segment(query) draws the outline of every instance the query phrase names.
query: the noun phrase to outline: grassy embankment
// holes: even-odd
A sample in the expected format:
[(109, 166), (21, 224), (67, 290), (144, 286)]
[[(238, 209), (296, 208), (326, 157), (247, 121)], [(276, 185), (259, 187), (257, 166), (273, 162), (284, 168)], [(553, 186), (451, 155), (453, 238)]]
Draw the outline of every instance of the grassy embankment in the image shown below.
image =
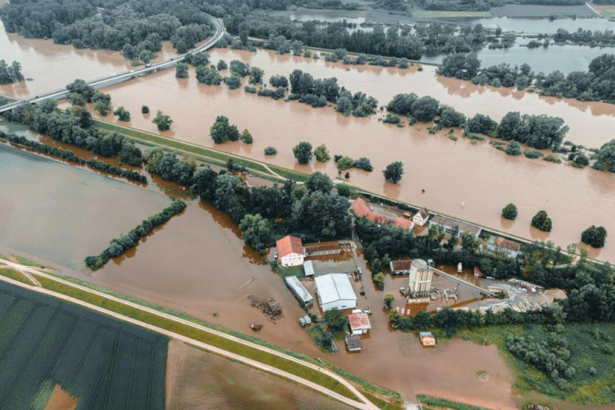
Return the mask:
[[(511, 354), (506, 347), (506, 338), (511, 332), (518, 336), (523, 336), (526, 340), (531, 337), (538, 342), (547, 340), (549, 331), (541, 326), (504, 326), (462, 331), (457, 335), (480, 344), (495, 344), (514, 373), (516, 377), (514, 388), (517, 392), (525, 396), (533, 396), (537, 393), (544, 398), (551, 398), (568, 401), (576, 404), (589, 405), (606, 405), (615, 403), (615, 354), (603, 353), (604, 344), (615, 345), (615, 323), (593, 323), (591, 324), (569, 324), (565, 326), (562, 335), (566, 339), (571, 355), (570, 364), (576, 369), (576, 373), (570, 381), (570, 389), (566, 391), (560, 390), (548, 375), (529, 365)], [(589, 368), (595, 368), (595, 375), (590, 374)]]
[[(44, 288), (64, 294), (164, 329), (174, 332), (275, 367), (311, 381), (349, 398), (358, 400), (352, 392), (335, 380), (315, 370), (297, 364), (288, 360), (192, 327), (186, 324), (178, 323), (152, 313), (133, 308), (122, 303), (110, 300), (83, 290), (54, 281), (35, 274)], [(403, 402), (399, 394), (385, 389), (358, 378), (320, 359), (316, 360), (305, 355), (291, 351), (261, 340), (238, 332), (231, 331), (220, 326), (203, 321), (175, 311), (106, 289), (99, 287), (78, 279), (58, 274), (53, 274), (59, 278), (165, 313), (173, 315), (185, 320), (220, 331), (257, 344), (262, 345), (289, 355), (321, 366), (327, 367), (355, 383), (359, 389), (375, 397), (379, 397), (380, 401), (390, 406), (393, 402), (399, 404)]]
[(437, 397), (419, 394), (417, 396), (423, 405), (424, 410), (428, 405), (430, 409), (431, 408), (438, 408), (456, 410), (491, 410), (486, 408), (470, 405), (463, 403), (456, 402), (449, 400)]
[(303, 181), (307, 178), (306, 174), (294, 171), (286, 168), (268, 164), (266, 166), (260, 162), (236, 155), (231, 155), (217, 150), (204, 147), (165, 137), (144, 131), (99, 120), (94, 120), (95, 127), (120, 133), (138, 142), (148, 145), (161, 145), (184, 155), (190, 155), (207, 162), (213, 163), (218, 165), (225, 166), (227, 159), (232, 158), (236, 164), (243, 166), (260, 176), (279, 181), (268, 169), (285, 178), (292, 179), (298, 181)]
[(4, 276), (29, 285), (32, 285), (32, 282), (25, 276), (20, 272), (14, 269), (9, 267), (5, 267), (0, 265), (0, 275)]

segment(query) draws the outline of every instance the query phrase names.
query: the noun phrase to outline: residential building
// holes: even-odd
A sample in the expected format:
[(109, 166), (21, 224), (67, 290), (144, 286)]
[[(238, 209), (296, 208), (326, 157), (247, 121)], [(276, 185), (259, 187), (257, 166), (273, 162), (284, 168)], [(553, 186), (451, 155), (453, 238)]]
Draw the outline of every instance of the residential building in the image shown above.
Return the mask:
[(432, 226), (441, 226), (444, 228), (445, 232), (449, 234), (452, 233), (453, 227), (457, 226), (460, 233), (468, 233), (477, 238), (482, 231), (482, 227), (472, 224), (468, 223), (448, 217), (442, 215), (438, 215), (434, 217), (429, 221), (430, 228)]
[(302, 305), (306, 307), (311, 307), (313, 304), (313, 297), (297, 277), (293, 276), (289, 276), (285, 278), (287, 286), (293, 294)]
[(321, 309), (325, 312), (336, 307), (341, 310), (345, 309), (356, 308), (357, 299), (348, 276), (340, 273), (341, 274), (329, 274), (315, 277), (315, 290), (318, 294), (318, 298), (320, 303)]
[(348, 316), (348, 321), (351, 333), (354, 335), (359, 335), (368, 333), (371, 328), (371, 324), (368, 315), (358, 310), (356, 313), (354, 312)]
[(504, 254), (511, 258), (517, 258), (521, 252), (521, 244), (519, 243), (505, 238), (492, 236), (487, 242), (487, 246), (488, 250), (496, 254), (500, 255)]
[(424, 225), (428, 220), (430, 215), (428, 209), (424, 207), (418, 212), (414, 215), (413, 220), (414, 224), (418, 226), (424, 226)]
[(352, 334), (350, 335), (346, 335), (345, 340), (347, 347), (350, 352), (361, 351), (362, 347), (361, 346), (361, 341), (360, 336)]
[(278, 257), (277, 255), (278, 264), (282, 267), (290, 267), (303, 265), (305, 257), (305, 251), (301, 239), (293, 236), (286, 236), (276, 242), (277, 251)]
[(424, 259), (414, 259), (411, 263), (409, 278), (409, 295), (413, 298), (429, 296), (433, 275), (433, 270)]

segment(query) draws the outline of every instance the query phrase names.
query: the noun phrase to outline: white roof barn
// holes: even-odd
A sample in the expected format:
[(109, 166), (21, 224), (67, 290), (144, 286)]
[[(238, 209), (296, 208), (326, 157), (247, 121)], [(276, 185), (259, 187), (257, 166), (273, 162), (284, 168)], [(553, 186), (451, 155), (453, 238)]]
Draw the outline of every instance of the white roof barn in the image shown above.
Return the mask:
[(317, 276), (315, 279), (315, 288), (318, 293), (319, 302), (323, 311), (327, 311), (334, 308), (343, 309), (355, 308), (357, 303), (357, 298), (347, 274), (326, 274), (328, 275)]

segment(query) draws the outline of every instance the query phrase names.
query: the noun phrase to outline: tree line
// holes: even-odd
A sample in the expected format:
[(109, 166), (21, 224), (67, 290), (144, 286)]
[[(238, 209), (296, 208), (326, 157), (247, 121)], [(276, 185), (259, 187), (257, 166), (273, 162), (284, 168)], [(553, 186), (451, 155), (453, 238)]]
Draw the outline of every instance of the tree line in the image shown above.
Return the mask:
[(595, 58), (589, 63), (588, 72), (576, 71), (565, 75), (558, 70), (546, 75), (542, 73), (534, 74), (528, 64), (513, 67), (505, 63), (484, 68), (474, 52), (467, 54), (456, 54), (445, 57), (442, 64), (438, 69), (438, 74), (448, 77), (453, 77), (471, 81), (475, 84), (482, 85), (488, 84), (497, 87), (515, 87), (521, 90), (530, 87), (539, 91), (541, 95), (562, 98), (573, 98), (583, 101), (596, 101), (615, 102), (615, 55), (605, 54)]
[(486, 45), (505, 46), (510, 47), (514, 42), (514, 36), (489, 31), (480, 25), (457, 27), (450, 25), (433, 23), (428, 25), (404, 26), (391, 26), (386, 29), (379, 24), (370, 32), (363, 30), (351, 30), (342, 22), (319, 24), (313, 21), (301, 22), (293, 22), (287, 18), (264, 17), (236, 11), (232, 16), (225, 18), (225, 25), (229, 33), (239, 36), (245, 45), (249, 36), (265, 40), (266, 47), (284, 54), (307, 46), (331, 49), (344, 49), (350, 52), (418, 60), (426, 53), (457, 53), (468, 52)]
[(562, 144), (569, 129), (561, 118), (542, 115), (522, 115), (518, 112), (510, 112), (505, 115), (499, 124), (488, 116), (477, 114), (468, 120), (464, 114), (458, 112), (453, 108), (440, 103), (437, 99), (429, 96), (419, 97), (413, 93), (408, 94), (397, 94), (387, 105), (387, 111), (395, 114), (411, 117), (409, 124), (413, 124), (417, 121), (426, 122), (434, 121), (438, 115), (437, 126), (446, 128), (457, 127), (463, 128), (466, 134), (478, 133), (510, 141), (516, 141), (538, 149), (549, 149), (557, 150)]
[(136, 227), (126, 234), (122, 234), (118, 238), (114, 238), (106, 249), (96, 256), (88, 256), (85, 260), (86, 265), (92, 270), (96, 270), (101, 268), (112, 258), (120, 256), (130, 249), (134, 248), (142, 238), (151, 233), (155, 228), (164, 224), (169, 221), (172, 217), (182, 212), (186, 207), (186, 203), (178, 199), (173, 199), (172, 204), (161, 212), (149, 217)]
[(92, 154), (110, 158), (119, 157), (122, 163), (133, 166), (142, 166), (142, 154), (140, 149), (130, 140), (116, 132), (110, 133), (96, 129), (93, 125), (91, 114), (83, 106), (75, 106), (64, 111), (57, 109), (56, 101), (46, 100), (38, 105), (23, 104), (10, 111), (3, 113), (3, 117), (10, 121), (18, 122), (26, 125), (31, 129), (39, 133), (48, 135), (55, 140), (88, 150)]
[[(161, 148), (155, 148), (148, 151), (145, 156), (147, 170), (165, 180), (177, 183), (188, 188), (203, 200), (211, 203), (217, 208), (228, 213), (244, 232), (250, 232), (243, 237), (247, 244), (258, 250), (273, 246), (276, 238), (289, 234), (300, 236), (308, 241), (328, 240), (348, 236), (351, 229), (351, 219), (348, 210), (350, 205), (347, 199), (333, 193), (333, 183), (325, 174), (324, 179), (328, 179), (329, 183), (310, 184), (298, 185), (291, 181), (286, 181), (281, 187), (277, 184), (271, 187), (247, 187), (241, 178), (223, 170), (218, 173), (214, 171), (207, 165), (197, 165), (193, 162), (179, 159), (174, 153), (165, 151)], [(318, 178), (314, 173), (309, 178)]]
[(597, 30), (585, 30), (581, 28), (575, 31), (570, 32), (560, 27), (553, 36), (553, 40), (560, 43), (569, 42), (582, 45), (589, 45), (593, 47), (602, 46), (611, 46), (615, 44), (615, 31), (607, 29), (603, 31)]
[(16, 61), (13, 61), (10, 66), (6, 62), (3, 58), (0, 61), (0, 85), (9, 84), (25, 80), (21, 72), (22, 68), (20, 63)]

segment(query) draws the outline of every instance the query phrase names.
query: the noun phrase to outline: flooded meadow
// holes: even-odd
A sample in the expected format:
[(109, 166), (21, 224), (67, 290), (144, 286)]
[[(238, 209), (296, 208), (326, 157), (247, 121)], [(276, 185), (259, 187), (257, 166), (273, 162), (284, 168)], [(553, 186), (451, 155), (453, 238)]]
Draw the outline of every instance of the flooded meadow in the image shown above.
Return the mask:
[[(308, 141), (315, 147), (324, 143), (332, 154), (370, 158), (375, 170), (371, 173), (351, 169), (349, 183), (374, 192), (533, 240), (551, 240), (563, 247), (579, 243), (581, 232), (592, 224), (604, 225), (607, 231), (615, 231), (615, 178), (608, 173), (506, 155), (484, 142), (474, 143), (462, 138), (453, 142), (442, 133), (429, 135), (426, 123), (400, 128), (380, 123), (376, 116), (368, 118), (345, 117), (330, 108), (315, 109), (297, 102), (277, 101), (221, 86), (209, 86), (198, 83), (191, 68), (190, 78), (177, 80), (171, 70), (107, 88), (116, 106), (122, 106), (137, 114), (142, 104), (147, 103), (152, 111), (160, 109), (174, 119), (173, 127), (163, 135), (305, 172), (322, 171), (334, 177), (338, 174), (334, 162), (297, 165), (291, 149), (301, 141)], [(250, 52), (225, 50), (212, 51), (212, 61), (238, 59), (265, 70), (267, 79), (274, 74), (288, 75), (295, 67), (309, 72), (316, 78), (337, 77), (340, 84), (355, 92), (360, 90), (376, 97), (383, 105), (399, 92), (414, 92), (420, 95), (431, 95), (469, 115), (482, 112), (498, 120), (507, 112), (516, 110), (530, 114), (544, 114), (563, 117), (570, 127), (569, 140), (596, 148), (613, 138), (612, 131), (615, 127), (615, 106), (602, 103), (584, 103), (574, 100), (560, 100), (512, 90), (475, 86), (467, 82), (436, 76), (433, 68), (427, 67), (421, 72), (415, 67), (405, 70), (367, 66), (347, 66), (299, 57), (281, 56), (269, 51)], [(226, 115), (240, 130), (248, 128), (254, 137), (254, 143), (250, 145), (233, 142), (215, 145), (209, 136), (209, 129), (218, 115)], [(405, 176), (399, 184), (386, 183), (380, 172), (393, 160), (405, 163)], [(553, 220), (554, 230), (548, 235), (530, 227), (531, 218), (544, 208)], [(150, 115), (134, 114), (128, 126), (158, 133)], [(501, 220), (501, 208), (513, 201), (521, 211), (515, 222)], [(592, 250), (591, 256), (615, 262), (615, 245), (608, 244), (603, 250)], [(273, 157), (264, 156), (263, 149), (269, 146), (275, 147), (279, 153)], [(109, 115), (106, 121), (118, 121)], [(577, 218), (582, 213), (588, 218)]]

